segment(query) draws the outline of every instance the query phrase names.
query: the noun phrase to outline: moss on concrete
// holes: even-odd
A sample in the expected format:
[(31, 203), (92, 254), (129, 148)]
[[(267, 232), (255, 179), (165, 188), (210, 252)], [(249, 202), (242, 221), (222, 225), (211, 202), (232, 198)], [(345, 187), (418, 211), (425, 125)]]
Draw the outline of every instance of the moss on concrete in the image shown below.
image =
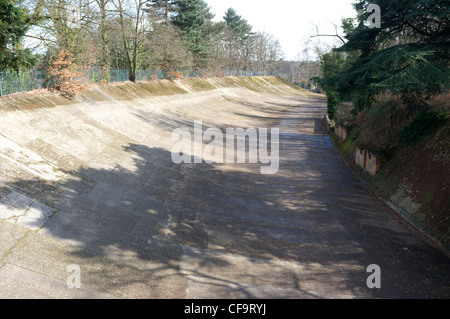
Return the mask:
[(51, 92), (47, 90), (37, 90), (0, 98), (0, 108), (13, 110), (17, 108), (21, 110), (50, 107), (73, 104), (81, 102), (101, 102), (109, 100), (125, 101), (140, 98), (148, 98), (154, 96), (167, 96), (177, 94), (184, 94), (190, 92), (199, 92), (224, 88), (243, 88), (255, 92), (261, 93), (282, 94), (286, 93), (305, 94), (313, 94), (303, 89), (298, 87), (283, 79), (271, 76), (259, 77), (254, 77), (247, 76), (243, 77), (196, 78), (181, 79), (176, 81), (164, 80), (144, 81), (135, 83), (131, 82), (127, 82), (104, 84), (91, 84), (84, 93), (73, 98), (69, 98), (62, 95), (57, 92)]

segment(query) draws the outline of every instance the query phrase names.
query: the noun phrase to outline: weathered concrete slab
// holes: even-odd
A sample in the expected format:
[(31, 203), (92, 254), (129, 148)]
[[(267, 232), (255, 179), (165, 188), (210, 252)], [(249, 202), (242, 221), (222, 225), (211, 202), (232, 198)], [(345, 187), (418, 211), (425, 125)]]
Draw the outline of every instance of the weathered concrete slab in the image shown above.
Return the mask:
[(106, 299), (117, 298), (111, 295), (82, 288), (77, 289), (69, 288), (65, 282), (49, 277), (40, 274), (23, 268), (8, 264), (0, 268), (0, 297), (3, 299)]
[[(326, 108), (324, 100), (285, 88), (268, 86), (266, 91), (251, 91), (241, 87), (223, 87), (210, 91), (118, 101), (106, 92), (104, 101), (82, 101), (76, 104), (38, 109), (0, 109), (0, 298), (300, 298), (449, 297), (449, 259), (428, 245), (366, 190), (336, 153), (321, 123)], [(204, 128), (279, 128), (279, 170), (275, 175), (260, 175), (261, 163), (243, 164), (197, 163), (177, 164), (172, 161), (172, 131), (178, 127), (194, 133), (194, 121), (202, 121)], [(382, 289), (370, 290), (366, 284), (369, 264), (379, 264), (382, 270)], [(81, 289), (67, 288), (68, 267), (74, 265), (80, 268)], [(189, 155), (201, 149), (198, 145), (190, 150)]]
[(36, 201), (22, 194), (13, 191), (0, 201), (0, 219), (23, 226), (24, 227), (35, 231), (45, 225), (45, 224), (54, 212), (52, 208)]
[(328, 298), (332, 296), (336, 298), (356, 298), (347, 281), (352, 280), (346, 276), (352, 271), (361, 271), (357, 265), (331, 265), (327, 266), (317, 263), (299, 263), (276, 260), (263, 259), (231, 254), (227, 252), (184, 248), (181, 266), (181, 271), (189, 276), (188, 298), (193, 296), (207, 298), (208, 295), (220, 298), (298, 298), (307, 296), (311, 298)]
[[(16, 288), (9, 291), (15, 279), (5, 280), (4, 285), (0, 284), (0, 297), (10, 298), (18, 296), (9, 294), (18, 292), (22, 298), (27, 298), (26, 293), (28, 288), (31, 292), (36, 291), (29, 297), (56, 298), (70, 298), (79, 296), (87, 298), (101, 298), (114, 296), (121, 298), (184, 298), (187, 280), (177, 269), (178, 255), (169, 254), (167, 247), (157, 243), (147, 245), (148, 250), (137, 256), (124, 249), (118, 243), (115, 248), (110, 245), (107, 251), (97, 252), (53, 238), (32, 232), (24, 238), (4, 256), (3, 261), (5, 265), (0, 271), (0, 276), (7, 277), (11, 270), (14, 279), (22, 273), (17, 271), (23, 268), (25, 276), (29, 278), (18, 282)], [(69, 266), (79, 266), (80, 282), (80, 289), (68, 289), (67, 283), (73, 274)], [(56, 290), (52, 291), (45, 290), (52, 287)]]

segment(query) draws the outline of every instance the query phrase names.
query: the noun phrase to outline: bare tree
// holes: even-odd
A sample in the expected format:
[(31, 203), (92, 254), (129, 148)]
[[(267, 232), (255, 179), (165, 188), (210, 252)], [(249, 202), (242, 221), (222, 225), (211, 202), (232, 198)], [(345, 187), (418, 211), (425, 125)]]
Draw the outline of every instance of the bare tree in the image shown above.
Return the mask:
[(152, 29), (147, 35), (148, 40), (145, 44), (145, 52), (147, 53), (143, 58), (143, 63), (146, 67), (160, 69), (166, 71), (166, 76), (175, 72), (186, 71), (191, 69), (193, 65), (193, 57), (191, 52), (187, 49), (187, 45), (183, 39), (180, 31), (176, 29), (169, 23), (156, 23)]
[(97, 53), (90, 51), (95, 47), (92, 35), (95, 31), (92, 27), (92, 23), (94, 19), (94, 9), (91, 0), (27, 0), (26, 5), (29, 12), (32, 12), (31, 19), (35, 20), (36, 26), (26, 35), (29, 37), (39, 41), (47, 50), (50, 55), (62, 49), (69, 51), (73, 56), (77, 64), (90, 64)]
[(273, 72), (275, 68), (277, 61), (282, 57), (282, 53), (281, 46), (278, 41), (273, 35), (263, 31), (262, 32), (258, 32), (252, 37), (253, 47), (253, 53), (254, 69), (259, 72), (264, 73)]
[(145, 12), (146, 5), (150, 0), (112, 0), (112, 4), (114, 5), (114, 10), (118, 17), (119, 26), (118, 30), (122, 39), (122, 43), (127, 63), (128, 69), (130, 73), (129, 77), (129, 81), (136, 82), (136, 72), (138, 68), (138, 64), (146, 38), (147, 33), (151, 28), (151, 22)]
[(111, 17), (110, 12), (110, 8), (111, 0), (94, 0), (97, 6), (98, 12), (98, 35), (101, 46), (100, 50), (99, 67), (109, 69), (111, 65), (110, 48), (110, 38), (108, 34), (111, 29), (111, 23), (110, 19)]

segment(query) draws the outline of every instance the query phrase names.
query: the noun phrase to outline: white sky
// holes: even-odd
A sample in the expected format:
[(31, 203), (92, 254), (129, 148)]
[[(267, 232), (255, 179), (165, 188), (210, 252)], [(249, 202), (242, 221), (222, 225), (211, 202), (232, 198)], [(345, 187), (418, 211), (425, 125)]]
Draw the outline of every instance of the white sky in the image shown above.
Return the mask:
[[(253, 26), (253, 31), (265, 31), (274, 35), (279, 41), (285, 54), (285, 60), (297, 60), (298, 55), (306, 48), (306, 42), (310, 36), (316, 33), (314, 25), (318, 25), (320, 33), (327, 34), (335, 34), (335, 29), (333, 23), (340, 26), (341, 19), (350, 17), (354, 18), (357, 15), (352, 6), (355, 0), (312, 0), (308, 1), (304, 0), (205, 0), (211, 8), (211, 12), (216, 15), (215, 20), (220, 21), (230, 6)], [(335, 37), (320, 37), (314, 41), (320, 41), (331, 45), (335, 42)]]

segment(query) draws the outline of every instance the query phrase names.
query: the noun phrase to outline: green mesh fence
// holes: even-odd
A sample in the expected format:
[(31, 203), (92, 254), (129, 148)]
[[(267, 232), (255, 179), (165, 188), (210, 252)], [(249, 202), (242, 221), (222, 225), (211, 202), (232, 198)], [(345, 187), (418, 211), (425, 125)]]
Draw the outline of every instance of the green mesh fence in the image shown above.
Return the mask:
[[(40, 70), (18, 72), (10, 71), (0, 72), (0, 96), (5, 96), (10, 94), (44, 88), (50, 85), (51, 79), (46, 79), (46, 75), (44, 71)], [(112, 70), (106, 71), (99, 68), (91, 68), (93, 69), (83, 71), (78, 80), (84, 83), (98, 83), (125, 82), (129, 80), (129, 70)], [(203, 77), (226, 76), (253, 76), (276, 75), (271, 72), (260, 72), (245, 70), (230, 70), (223, 72), (189, 71), (180, 73), (184, 78)], [(161, 70), (136, 70), (136, 81), (147, 81), (168, 78), (169, 74)]]
[(0, 72), (0, 96), (3, 96), (19, 92), (31, 91), (37, 89), (44, 87), (44, 71), (23, 71), (21, 72), (7, 71), (4, 72)]

